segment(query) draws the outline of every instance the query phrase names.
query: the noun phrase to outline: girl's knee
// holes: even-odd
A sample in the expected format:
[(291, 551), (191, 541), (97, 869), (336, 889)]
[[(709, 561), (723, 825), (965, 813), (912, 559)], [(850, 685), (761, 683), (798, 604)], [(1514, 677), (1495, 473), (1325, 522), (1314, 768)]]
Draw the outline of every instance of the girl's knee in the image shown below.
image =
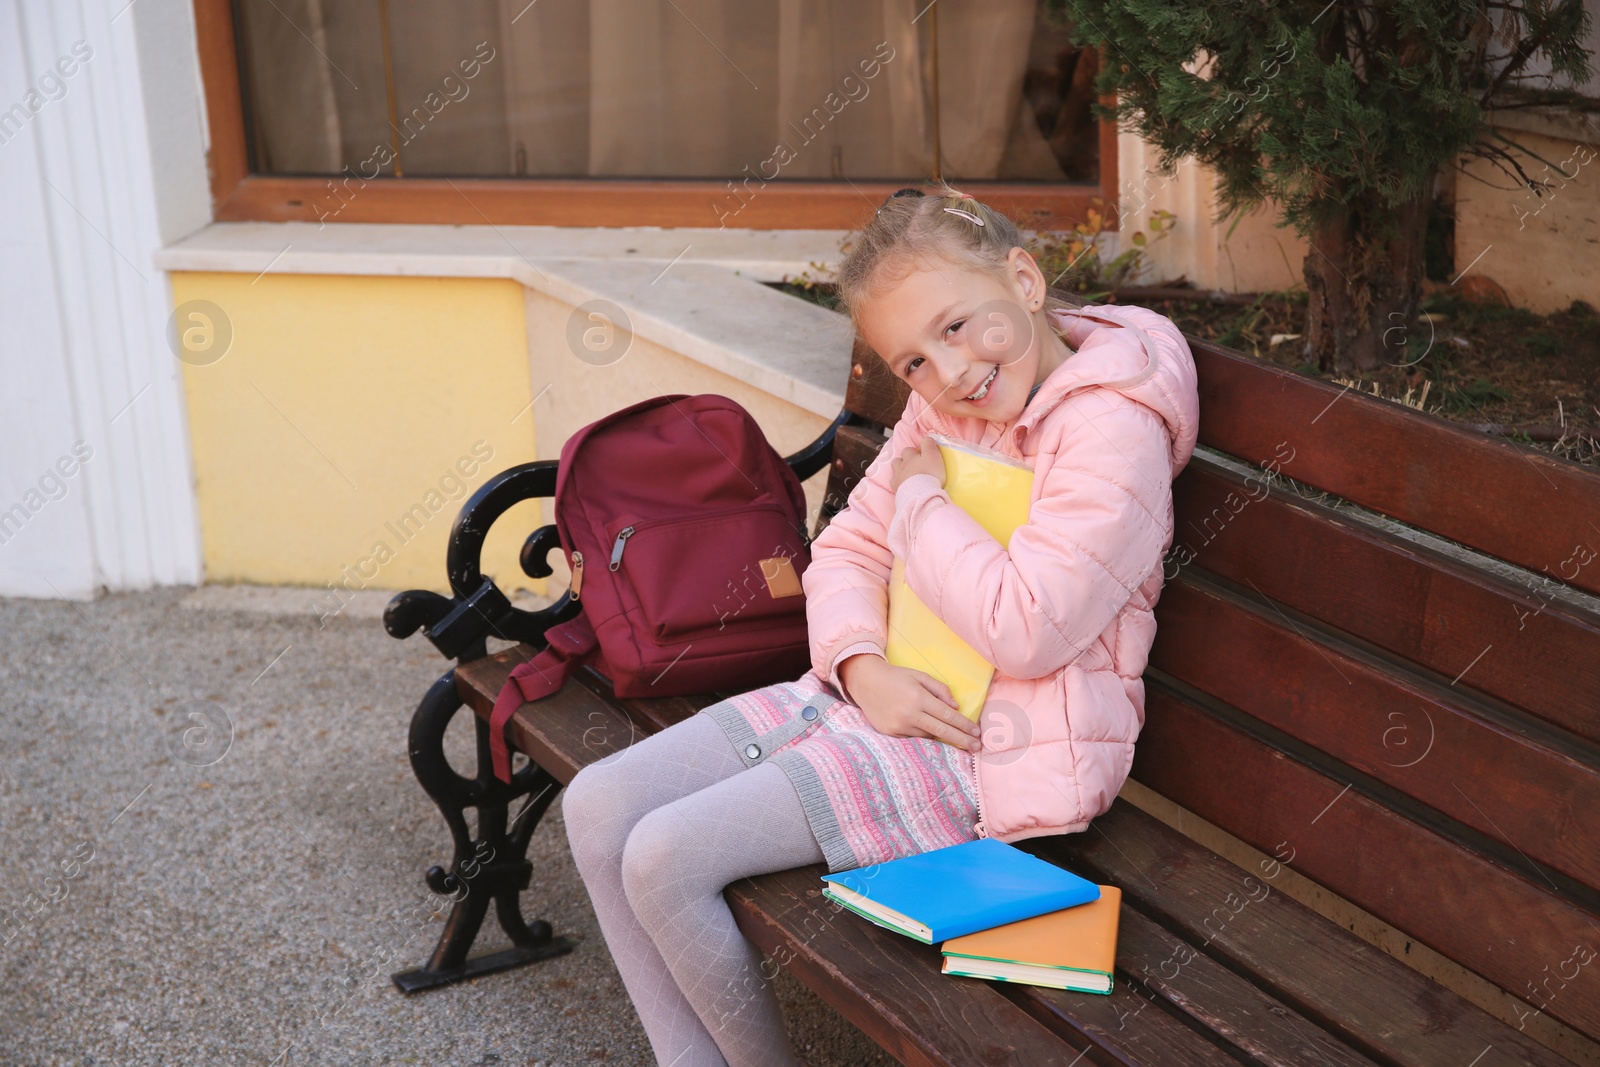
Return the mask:
[(593, 763), (581, 769), (563, 790), (562, 811), (570, 847), (576, 858), (590, 853), (611, 854), (619, 852), (630, 828), (615, 783), (610, 780), (609, 767)]
[(624, 891), (636, 914), (647, 925), (654, 925), (652, 920), (678, 913), (682, 902), (695, 894), (696, 870), (693, 829), (683, 826), (683, 816), (669, 806), (649, 812), (635, 824), (624, 845), (621, 866)]

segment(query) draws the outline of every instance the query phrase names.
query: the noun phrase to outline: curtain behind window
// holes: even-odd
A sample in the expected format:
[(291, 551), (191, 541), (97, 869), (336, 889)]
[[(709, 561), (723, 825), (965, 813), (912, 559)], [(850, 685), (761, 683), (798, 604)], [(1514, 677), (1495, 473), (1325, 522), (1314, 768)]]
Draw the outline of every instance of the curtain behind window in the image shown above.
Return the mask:
[[(240, 0), (239, 24), (256, 168), (267, 173), (394, 175), (396, 156), (406, 176), (516, 176), (921, 180), (932, 173), (931, 18), (924, 0), (518, 0), (466, 0), (442, 10), (428, 0), (387, 0), (387, 35), (379, 0)], [(1022, 91), (1035, 29), (1037, 0), (939, 0), (941, 142), (944, 173), (954, 181), (1009, 178), (1059, 180), (1064, 176)]]

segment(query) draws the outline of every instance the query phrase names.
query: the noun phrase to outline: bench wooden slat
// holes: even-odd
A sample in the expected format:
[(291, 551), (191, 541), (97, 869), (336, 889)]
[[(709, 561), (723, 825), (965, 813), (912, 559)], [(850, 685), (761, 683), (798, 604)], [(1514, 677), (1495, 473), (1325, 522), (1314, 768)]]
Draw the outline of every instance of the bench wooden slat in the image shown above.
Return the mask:
[(899, 421), (911, 391), (908, 383), (894, 375), (878, 356), (858, 338), (852, 354), (850, 375), (846, 387), (844, 406), (850, 412), (882, 427), (891, 428)]
[[(1566, 1067), (1566, 1060), (1336, 924), (1274, 887), (1279, 867), (1245, 871), (1120, 798), (1083, 833), (1026, 840), (1018, 846), (1099, 882), (1123, 887), (1125, 920), (1135, 910), (1242, 974), (1247, 974), (1276, 996), (1379, 1061), (1403, 1067), (1432, 1067), (1440, 1063), (1468, 1064), (1492, 1044), (1497, 1053), (1480, 1060), (1479, 1067), (1525, 1064), (1535, 1067)], [(1156, 977), (1171, 975), (1179, 960), (1163, 968), (1167, 955), (1156, 958)], [(1172, 983), (1182, 984), (1187, 968), (1179, 968)]]
[(838, 471), (840, 500), (846, 500), (859, 481), (866, 468), (873, 462), (887, 443), (887, 436), (873, 429), (846, 425), (840, 427), (836, 433), (834, 451), (834, 468)]
[(575, 680), (593, 693), (618, 705), (636, 722), (653, 732), (665, 728), (690, 717), (701, 709), (722, 699), (719, 694), (698, 694), (691, 696), (648, 698), (616, 698), (611, 694), (609, 683), (601, 676), (590, 670), (580, 670), (574, 674)]
[[(1563, 736), (1540, 737), (1527, 716), (1456, 687), (1408, 672), (1314, 628), (1309, 622), (1288, 620), (1276, 606), (1259, 606), (1188, 571), (1164, 588), (1158, 608), (1158, 633), (1150, 664), (1489, 836), (1505, 833), (1523, 853), (1592, 887), (1600, 884), (1600, 820), (1573, 817), (1578, 813), (1600, 811), (1600, 758), (1589, 745)], [(1472, 782), (1470, 797), (1455, 783)], [(1269, 672), (1253, 668), (1264, 662), (1275, 665)]]
[[(1290, 754), (1300, 747), (1287, 737), (1264, 741), (1265, 727), (1250, 729), (1247, 715), (1217, 707), (1155, 669), (1147, 674), (1147, 719), (1136, 749), (1131, 777), (1271, 855), (1280, 847), (1294, 850), (1294, 869), (1493, 982), (1526, 998), (1528, 981), (1548, 975), (1582, 943), (1592, 943), (1597, 916), (1555, 892), (1541, 869), (1503, 864), (1425, 824), (1425, 812), (1413, 819)], [(1546, 994), (1545, 1012), (1585, 1032), (1600, 1032), (1600, 996)], [(1465, 782), (1467, 796), (1482, 792), (1482, 782)]]
[(1376, 1062), (1337, 1039), (1289, 1005), (1204, 954), (1202, 939), (1190, 940), (1175, 935), (1126, 903), (1122, 910), (1118, 935), (1119, 965), (1135, 976), (1144, 996), (1156, 995), (1167, 1001), (1173, 1011), (1188, 1015), (1202, 1028), (1218, 1034), (1262, 1064), (1293, 1067), (1315, 1062), (1331, 1067), (1360, 1067)]
[[(1070, 1063), (1058, 1033), (1012, 1002), (995, 983), (942, 975), (940, 949), (912, 941), (835, 907), (821, 895), (821, 864), (735, 882), (724, 891), (745, 936), (779, 965), (790, 968), (823, 999), (905, 1064), (1037, 1065)], [(1080, 995), (1071, 1004), (1072, 1018), (1058, 1017), (1053, 1021), (1073, 1036), (1075, 1049), (1092, 1042), (1114, 1052), (1114, 1062), (1237, 1067), (1238, 1061), (1176, 1020), (1123, 1030), (1118, 1013), (1129, 1013), (1116, 996)], [(1078, 1035), (1077, 1024), (1093, 1019), (1095, 1033)]]
[(1186, 1067), (1233, 1067), (1256, 1062), (1222, 1043), (1204, 1039), (1178, 1016), (1162, 1009), (1159, 998), (1141, 990), (1119, 971), (1116, 988), (1110, 996), (1075, 994), (1017, 984), (997, 984), (997, 991), (1066, 1039), (1074, 1053), (1059, 1058), (1056, 1063), (1074, 1067), (1079, 1063), (1109, 1063), (1143, 1067), (1178, 1063)]
[(887, 436), (871, 428), (844, 425), (838, 428), (835, 435), (833, 457), (826, 496), (827, 507), (819, 514), (813, 538), (825, 529), (833, 514), (844, 509), (851, 492), (887, 442)]
[(1600, 496), (1600, 474), (1572, 462), (1435, 419), (1421, 418), (1409, 409), (1191, 337), (1200, 385), (1200, 443), (1262, 466), (1293, 449), (1293, 458), (1281, 465), (1284, 474), (1351, 501), (1538, 572), (1544, 571), (1590, 593), (1600, 593), (1600, 558), (1561, 567), (1581, 544), (1600, 554), (1600, 531), (1595, 520), (1595, 502)]
[(1174, 551), (1184, 570), (1198, 566), (1250, 587), (1274, 602), (1312, 616), (1452, 679), (1468, 669), (1462, 683), (1520, 707), (1590, 740), (1600, 742), (1600, 619), (1554, 599), (1540, 585), (1525, 589), (1425, 547), (1341, 516), (1338, 511), (1276, 492), (1264, 496), (1262, 482), (1245, 478), (1198, 453), (1174, 484), (1176, 528)]

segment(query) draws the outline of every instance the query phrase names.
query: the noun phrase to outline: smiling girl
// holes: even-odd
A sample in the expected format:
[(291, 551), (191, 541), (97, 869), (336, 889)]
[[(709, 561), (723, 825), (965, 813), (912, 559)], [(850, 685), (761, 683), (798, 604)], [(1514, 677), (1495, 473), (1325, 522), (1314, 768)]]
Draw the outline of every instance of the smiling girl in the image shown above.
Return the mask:
[[(1143, 671), (1154, 632), (1163, 556), (1173, 539), (1171, 481), (1193, 453), (1198, 413), (1194, 361), (1172, 321), (1137, 306), (1074, 309), (1053, 294), (1010, 219), (946, 186), (930, 196), (910, 188), (891, 196), (867, 225), (839, 270), (839, 290), (860, 336), (913, 391), (887, 445), (814, 544), (803, 578), (813, 669), (800, 678), (728, 699), (580, 771), (563, 798), (568, 837), (606, 941), (662, 1065), (794, 1064), (762, 955), (741, 935), (721, 894), (740, 878), (821, 862), (833, 873), (992, 835), (1004, 841), (1083, 830), (1110, 806), (1127, 775), (1144, 713)], [(943, 682), (887, 661), (887, 584), (896, 557), (916, 595), (996, 669), (978, 723), (964, 719)], [(1028, 519), (1002, 546), (944, 492), (944, 462), (930, 432), (992, 449), (1035, 470)], [(861, 921), (833, 911), (824, 923)]]

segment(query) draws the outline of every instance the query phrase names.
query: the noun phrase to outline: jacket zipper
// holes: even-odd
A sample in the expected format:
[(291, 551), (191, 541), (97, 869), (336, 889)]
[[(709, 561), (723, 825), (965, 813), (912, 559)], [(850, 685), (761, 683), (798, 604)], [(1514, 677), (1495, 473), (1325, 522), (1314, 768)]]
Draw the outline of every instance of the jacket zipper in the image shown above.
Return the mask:
[(972, 762), (973, 774), (977, 805), (978, 821), (974, 826), (974, 832), (981, 838), (989, 836), (983, 808), (981, 779), (978, 768), (978, 753), (970, 750), (968, 754)]
[(583, 569), (584, 565), (582, 551), (573, 551), (571, 569), (572, 573), (569, 590), (570, 600), (575, 601), (579, 600), (584, 573)]

